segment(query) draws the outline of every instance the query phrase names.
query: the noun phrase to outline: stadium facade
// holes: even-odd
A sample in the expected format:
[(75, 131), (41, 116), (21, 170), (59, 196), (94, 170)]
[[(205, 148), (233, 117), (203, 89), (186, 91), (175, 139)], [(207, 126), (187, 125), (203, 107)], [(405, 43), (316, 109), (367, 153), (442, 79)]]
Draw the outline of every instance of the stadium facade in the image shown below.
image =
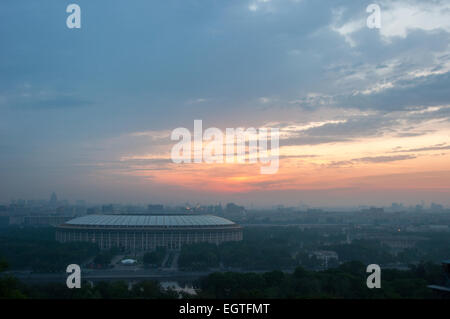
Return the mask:
[(97, 243), (101, 249), (109, 249), (115, 247), (132, 251), (140, 251), (153, 250), (158, 247), (164, 247), (170, 249), (180, 249), (183, 245), (202, 242), (218, 244), (225, 242), (242, 240), (242, 226), (224, 218), (211, 215), (157, 215), (141, 216), (119, 215), (88, 215), (70, 220), (58, 226), (56, 232), (56, 240), (60, 242), (88, 242)]

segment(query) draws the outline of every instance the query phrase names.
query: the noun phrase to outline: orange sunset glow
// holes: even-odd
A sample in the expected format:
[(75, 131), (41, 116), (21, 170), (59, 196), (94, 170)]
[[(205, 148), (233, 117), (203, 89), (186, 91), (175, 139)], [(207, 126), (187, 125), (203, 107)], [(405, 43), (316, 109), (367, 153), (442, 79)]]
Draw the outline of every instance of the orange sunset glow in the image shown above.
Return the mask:
[[(403, 130), (402, 125), (398, 125), (395, 132), (385, 132), (375, 137), (354, 138), (348, 141), (315, 145), (285, 145), (295, 134), (311, 127), (320, 125), (313, 123), (298, 128), (291, 125), (280, 131), (279, 168), (278, 173), (265, 175), (260, 173), (260, 167), (267, 164), (259, 163), (249, 163), (247, 158), (246, 163), (184, 163), (176, 164), (171, 162), (170, 151), (173, 142), (166, 145), (167, 153), (140, 155), (136, 154), (123, 156), (121, 161), (129, 165), (129, 170), (120, 174), (133, 176), (161, 184), (182, 186), (182, 188), (210, 193), (240, 193), (249, 191), (318, 190), (355, 188), (360, 191), (383, 190), (433, 190), (446, 193), (450, 193), (450, 146), (449, 142), (450, 132), (446, 122), (431, 121), (409, 129), (410, 131), (426, 130), (430, 133), (417, 136), (400, 136), (397, 132)], [(203, 149), (210, 142), (204, 140)]]

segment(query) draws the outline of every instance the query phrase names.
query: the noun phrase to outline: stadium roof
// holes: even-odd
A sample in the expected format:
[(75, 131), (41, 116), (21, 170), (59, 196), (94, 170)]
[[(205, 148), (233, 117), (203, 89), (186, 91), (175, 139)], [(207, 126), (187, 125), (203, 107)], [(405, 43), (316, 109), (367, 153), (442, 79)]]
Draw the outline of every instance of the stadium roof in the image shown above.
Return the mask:
[(224, 218), (211, 215), (200, 215), (158, 216), (155, 215), (147, 216), (115, 215), (86, 215), (88, 216), (79, 217), (66, 222), (67, 225), (80, 226), (122, 226), (129, 227), (162, 226), (160, 227), (169, 226), (211, 226), (234, 225), (235, 223)]

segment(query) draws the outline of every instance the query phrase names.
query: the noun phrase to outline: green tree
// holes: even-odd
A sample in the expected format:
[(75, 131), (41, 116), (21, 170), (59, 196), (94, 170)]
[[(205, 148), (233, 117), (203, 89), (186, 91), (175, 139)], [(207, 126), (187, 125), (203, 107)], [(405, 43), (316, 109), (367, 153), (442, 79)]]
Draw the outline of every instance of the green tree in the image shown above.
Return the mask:
[(163, 247), (157, 247), (155, 251), (149, 252), (144, 254), (143, 259), (143, 263), (146, 265), (151, 265), (159, 267), (162, 263), (166, 254), (166, 249)]
[[(20, 284), (17, 279), (14, 278), (10, 276), (5, 276), (0, 278), (0, 299), (22, 299), (26, 297), (20, 290)], [(6, 261), (2, 259), (0, 259), (0, 273), (5, 271), (8, 267), (8, 265)]]

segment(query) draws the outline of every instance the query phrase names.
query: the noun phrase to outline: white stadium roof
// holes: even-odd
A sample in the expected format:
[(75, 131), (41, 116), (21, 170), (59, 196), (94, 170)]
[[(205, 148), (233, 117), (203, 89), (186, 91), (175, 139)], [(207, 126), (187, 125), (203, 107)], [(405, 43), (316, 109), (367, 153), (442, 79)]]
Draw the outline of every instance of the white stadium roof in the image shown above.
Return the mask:
[(210, 215), (155, 215), (143, 216), (121, 215), (88, 215), (86, 216), (79, 217), (66, 222), (67, 225), (78, 226), (114, 226), (137, 227), (144, 227), (149, 226), (154, 227), (161, 226), (159, 227), (170, 226), (182, 226), (186, 227), (191, 226), (214, 226), (233, 225), (236, 223), (221, 217)]

